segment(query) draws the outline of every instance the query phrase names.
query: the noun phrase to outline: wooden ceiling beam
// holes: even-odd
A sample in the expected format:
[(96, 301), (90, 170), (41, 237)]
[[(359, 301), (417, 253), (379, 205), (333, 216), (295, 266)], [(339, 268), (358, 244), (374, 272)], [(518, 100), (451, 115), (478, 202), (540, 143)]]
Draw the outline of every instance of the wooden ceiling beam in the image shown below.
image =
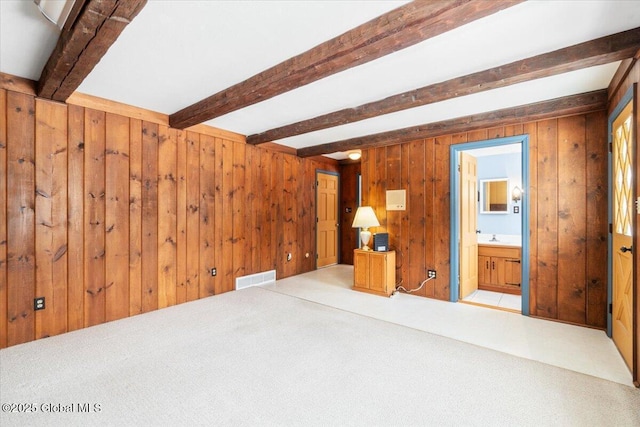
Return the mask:
[(406, 92), (353, 108), (348, 108), (256, 134), (247, 137), (247, 144), (260, 144), (310, 132), (346, 124), (454, 98), (503, 87), (531, 80), (560, 74), (576, 70), (609, 63), (633, 57), (640, 46), (640, 28), (635, 28), (630, 30), (525, 59)]
[(307, 157), (346, 151), (353, 149), (364, 149), (390, 145), (422, 139), (488, 128), (498, 126), (507, 126), (556, 117), (567, 116), (607, 109), (607, 89), (600, 90), (516, 107), (509, 108), (432, 123), (329, 143), (298, 149), (297, 153), (299, 157)]
[(124, 29), (146, 4), (147, 0), (83, 0), (73, 8), (55, 47), (44, 68), (37, 86), (37, 96), (63, 102), (75, 91), (120, 35)]
[(181, 129), (194, 125), (271, 98), (328, 76), (379, 58), (522, 2), (523, 0), (440, 0), (436, 1), (417, 1), (406, 4), (262, 72), (250, 78), (187, 107), (171, 115), (170, 122), (172, 127)]

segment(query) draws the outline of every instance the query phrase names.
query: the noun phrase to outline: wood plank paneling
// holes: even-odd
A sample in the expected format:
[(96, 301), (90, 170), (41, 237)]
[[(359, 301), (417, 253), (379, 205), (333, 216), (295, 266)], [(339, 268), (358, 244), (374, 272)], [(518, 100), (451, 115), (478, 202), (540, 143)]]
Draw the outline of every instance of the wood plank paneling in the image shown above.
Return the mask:
[(142, 311), (146, 312), (158, 309), (158, 186), (158, 124), (142, 121), (142, 128), (142, 257)]
[(285, 155), (278, 152), (272, 152), (272, 205), (275, 209), (272, 213), (273, 217), (272, 230), (272, 246), (278, 278), (287, 277), (287, 271), (284, 264), (286, 261), (286, 256), (284, 248), (284, 212), (285, 208), (284, 201), (284, 161)]
[(33, 97), (8, 91), (7, 98), (7, 275), (8, 315), (7, 342), (9, 346), (34, 340), (35, 323), (33, 309), (33, 299), (35, 295), (35, 139), (34, 131), (35, 102)]
[[(223, 168), (223, 197), (222, 201), (223, 217), (225, 221), (223, 229), (223, 254), (233, 254), (233, 213), (234, 183), (233, 150), (234, 142), (225, 141), (222, 148)], [(233, 260), (231, 255), (223, 257), (221, 268), (217, 273), (221, 276), (217, 279), (222, 282), (221, 287), (222, 293), (234, 288)]]
[[(390, 190), (398, 190), (403, 189), (401, 181), (401, 168), (402, 164), (401, 157), (401, 148), (398, 144), (390, 147), (386, 147), (385, 159), (386, 175), (386, 186), (385, 191)], [(404, 211), (388, 211), (386, 228), (389, 235), (389, 248), (396, 251), (396, 260), (399, 260), (399, 255), (400, 241), (403, 237), (401, 231), (401, 218)], [(401, 270), (396, 269), (396, 284), (400, 282), (405, 277), (401, 275)], [(351, 258), (353, 258), (353, 250), (351, 250)], [(346, 176), (344, 179), (348, 179)]]
[(246, 170), (245, 166), (246, 156), (246, 144), (238, 143), (233, 143), (233, 187), (232, 208), (233, 212), (232, 221), (232, 248), (233, 278), (241, 277), (247, 274), (251, 269), (251, 256), (247, 248), (247, 240), (250, 235), (250, 230), (247, 234), (247, 221), (246, 208), (247, 204), (246, 191)]
[[(299, 268), (298, 272), (306, 272), (314, 270), (316, 266), (317, 236), (316, 221), (317, 214), (316, 201), (316, 169), (315, 162), (306, 162), (302, 159), (298, 158), (299, 168), (303, 171), (304, 181), (299, 188), (302, 204), (299, 208), (298, 241), (302, 243), (299, 257), (302, 261), (302, 265)], [(344, 262), (339, 259), (338, 262)]]
[(375, 149), (375, 169), (384, 173), (376, 178), (372, 183), (373, 187), (370, 191), (375, 191), (375, 199), (378, 202), (374, 206), (374, 210), (380, 223), (380, 228), (374, 231), (386, 232), (387, 226), (386, 195), (386, 191), (384, 187), (384, 183), (387, 179), (386, 174), (385, 156), (386, 152), (386, 147), (379, 147)]
[[(497, 137), (524, 134), (529, 135), (530, 181), (527, 193), (530, 204), (530, 307), (531, 315), (602, 328), (606, 319), (606, 149), (606, 119), (603, 112), (593, 113), (461, 133), (385, 147), (385, 168), (379, 168), (378, 148), (363, 150), (362, 167), (365, 180), (363, 199), (369, 204), (383, 205), (380, 191), (396, 187), (398, 168), (401, 188), (407, 189), (409, 196), (407, 210), (397, 226), (392, 212), (387, 213), (387, 228), (398, 235), (389, 237), (398, 242), (398, 277), (404, 278), (403, 285), (410, 288), (428, 268), (437, 269), (438, 279), (426, 284), (423, 295), (448, 300), (450, 295), (449, 284), (450, 244), (449, 231), (451, 219), (449, 185), (450, 145)], [(424, 235), (425, 247), (416, 244), (416, 237)], [(398, 149), (400, 153), (400, 162), (396, 161)]]
[(538, 316), (557, 319), (558, 265), (558, 240), (559, 236), (558, 221), (558, 166), (557, 137), (557, 119), (539, 122), (537, 128), (537, 159), (530, 160), (537, 163), (538, 209), (536, 213), (537, 221), (537, 278), (536, 312)]
[(247, 155), (251, 155), (253, 167), (249, 169), (252, 175), (250, 180), (252, 189), (250, 199), (252, 204), (251, 209), (251, 223), (252, 237), (251, 241), (252, 263), (254, 273), (269, 270), (262, 268), (262, 248), (264, 239), (263, 234), (262, 224), (264, 224), (265, 208), (263, 205), (264, 201), (262, 193), (263, 183), (263, 172), (262, 157), (260, 151), (252, 147), (247, 146)]
[(129, 296), (129, 307), (130, 315), (134, 315), (142, 313), (142, 198), (142, 120), (130, 119), (130, 142), (129, 149), (130, 157), (129, 186)]
[(576, 206), (586, 207), (586, 154), (585, 131), (585, 117), (581, 115), (558, 119), (558, 150), (557, 154), (558, 164), (558, 230), (562, 237), (558, 239), (558, 277), (557, 281), (558, 297), (558, 319), (574, 323), (584, 324), (586, 317), (586, 209), (575, 209)]
[(158, 171), (158, 256), (158, 308), (175, 305), (177, 301), (177, 226), (177, 161), (176, 130), (161, 125), (159, 128)]
[(216, 156), (215, 147), (215, 138), (207, 135), (201, 135), (200, 140), (200, 186), (200, 202), (199, 211), (200, 215), (199, 250), (199, 297), (201, 298), (215, 294), (214, 278), (210, 275), (210, 269), (215, 267), (215, 213), (214, 209), (215, 201), (215, 172), (211, 165), (215, 165)]
[(261, 220), (262, 238), (260, 245), (260, 261), (261, 271), (268, 271), (276, 268), (275, 261), (275, 257), (273, 257), (272, 245), (272, 210), (273, 212), (271, 197), (272, 199), (271, 172), (271, 152), (267, 150), (258, 150), (260, 158), (260, 180), (262, 185), (260, 189), (260, 193), (261, 207), (260, 207), (262, 222)]
[[(439, 203), (436, 192), (436, 183), (434, 178), (436, 175), (436, 156), (437, 148), (434, 137), (426, 140), (425, 149), (425, 211), (426, 231), (425, 242), (426, 240), (425, 253), (426, 269), (435, 269), (438, 274), (437, 261), (437, 248), (436, 244), (439, 238), (436, 234), (436, 229), (435, 225), (437, 204)], [(425, 284), (425, 294), (429, 297), (435, 297), (436, 293), (436, 280), (431, 280)]]
[(607, 169), (599, 166), (607, 163), (607, 145), (606, 112), (598, 112), (586, 115), (585, 133), (586, 145), (586, 249), (586, 324), (601, 328), (606, 328), (607, 284), (607, 231), (608, 227), (607, 212), (607, 188), (608, 182)]
[(215, 202), (214, 209), (214, 264), (211, 266), (217, 269), (217, 275), (213, 280), (214, 294), (221, 294), (224, 290), (224, 281), (220, 275), (223, 261), (226, 257), (224, 253), (224, 229), (226, 226), (223, 215), (223, 201), (224, 203), (223, 190), (224, 168), (223, 162), (224, 158), (223, 153), (223, 149), (224, 141), (220, 138), (215, 138), (215, 162), (213, 166), (214, 180), (215, 184), (214, 189), (214, 198)]
[(538, 156), (537, 141), (537, 123), (529, 123), (524, 125), (523, 129), (523, 133), (529, 135), (529, 187), (528, 191), (529, 203), (529, 218), (530, 235), (529, 256), (530, 260), (529, 267), (529, 309), (531, 315), (537, 315), (537, 295), (538, 291), (537, 287), (538, 281), (537, 275), (538, 269), (538, 254), (537, 250), (538, 234), (537, 224), (538, 204), (538, 165), (537, 160)]
[(200, 266), (199, 254), (200, 240), (199, 236), (200, 220), (199, 207), (200, 189), (199, 191), (200, 181), (199, 175), (200, 169), (199, 155), (200, 149), (200, 135), (192, 132), (187, 132), (186, 136), (187, 150), (186, 197), (187, 208), (186, 215), (186, 244), (187, 248), (186, 261), (186, 300), (191, 301), (199, 298), (199, 280)]
[(67, 294), (68, 324), (68, 330), (73, 331), (84, 327), (84, 300), (85, 296), (84, 275), (84, 221), (79, 219), (84, 218), (84, 108), (68, 105), (68, 163), (67, 167), (68, 183), (68, 212), (67, 247), (67, 271), (69, 276)]
[(7, 217), (7, 133), (7, 91), (0, 88), (0, 348), (7, 348), (7, 325), (8, 321), (7, 300)]
[[(426, 188), (425, 184), (426, 180), (425, 175), (425, 144), (424, 140), (418, 140), (409, 143), (408, 161), (410, 173), (408, 182), (410, 189), (408, 194), (409, 238), (408, 251), (405, 255), (405, 261), (409, 263), (408, 277), (404, 287), (407, 289), (417, 289), (426, 277), (425, 264), (425, 233), (426, 229), (425, 204), (425, 192)], [(424, 287), (413, 294), (426, 296)]]
[(433, 191), (435, 203), (433, 225), (435, 256), (434, 263), (437, 274), (437, 278), (432, 280), (434, 289), (434, 297), (443, 300), (448, 300), (450, 293), (450, 237), (449, 233), (451, 220), (450, 213), (450, 188), (449, 184), (450, 168), (450, 156), (449, 152), (452, 138), (447, 136), (435, 138), (434, 143), (435, 150), (434, 157), (434, 187)]
[(260, 271), (260, 253), (259, 249), (260, 233), (258, 222), (258, 202), (255, 187), (259, 186), (259, 177), (260, 161), (259, 156), (254, 155), (254, 147), (246, 146), (245, 153), (245, 196), (246, 200), (244, 209), (246, 229), (246, 236), (245, 245), (248, 261), (245, 265), (245, 274), (252, 274)]
[(105, 313), (105, 195), (105, 113), (95, 110), (85, 109), (85, 163), (84, 186), (84, 226), (85, 230), (84, 245), (85, 266), (84, 270), (85, 284), (84, 319), (85, 327), (100, 324), (106, 320)]
[(35, 156), (38, 165), (35, 176), (36, 182), (35, 211), (36, 276), (36, 297), (45, 297), (46, 309), (35, 312), (35, 333), (36, 339), (59, 334), (67, 331), (67, 219), (67, 108), (62, 104), (37, 99), (36, 103)]
[[(406, 289), (410, 289), (409, 276), (409, 263), (408, 259), (409, 251), (410, 232), (409, 221), (410, 197), (408, 197), (410, 193), (410, 176), (411, 172), (409, 166), (409, 144), (401, 144), (401, 167), (400, 176), (401, 188), (407, 189), (406, 209), (402, 211), (400, 229), (400, 242), (397, 248), (398, 252), (396, 255), (396, 271), (399, 277), (396, 278), (397, 284), (401, 285)], [(434, 296), (431, 292), (428, 296)]]
[[(275, 268), (279, 278), (315, 269), (315, 170), (346, 170), (330, 160), (297, 157), (213, 135), (208, 138), (194, 131), (181, 132), (137, 119), (78, 106), (58, 104), (51, 108), (66, 110), (67, 119), (54, 119), (55, 124), (37, 122), (34, 96), (1, 91), (0, 96), (0, 163), (6, 172), (0, 173), (0, 194), (6, 226), (4, 240), (0, 224), (0, 242), (6, 240), (6, 265), (0, 243), (0, 316), (5, 303), (5, 326), (0, 322), (0, 347), (64, 331), (60, 326), (46, 331), (44, 318), (53, 318), (55, 326), (67, 322), (66, 331), (200, 297), (201, 276), (213, 263), (219, 276), (202, 278), (206, 295), (233, 290), (236, 276)], [(531, 270), (531, 314), (603, 328), (606, 306), (606, 272), (602, 260), (606, 255), (606, 212), (603, 201), (606, 194), (605, 112), (508, 126), (364, 150), (361, 164), (364, 203), (376, 207), (382, 224), (378, 231), (388, 229), (398, 252), (398, 276), (406, 287), (423, 281), (426, 268), (436, 268), (439, 278), (424, 285), (424, 296), (449, 299), (449, 146), (484, 137), (525, 133), (530, 136)], [(36, 255), (46, 261), (51, 252), (62, 254), (61, 245), (48, 239), (53, 232), (41, 222), (62, 216), (50, 202), (66, 190), (66, 255), (67, 280), (48, 279), (35, 269)], [(61, 315), (50, 306), (38, 315), (42, 321), (37, 329), (33, 301), (36, 291), (56, 281), (67, 295), (66, 315)], [(410, 197), (406, 212), (385, 212), (386, 189), (406, 188)], [(577, 263), (585, 277), (560, 285), (559, 278), (569, 275), (564, 259)], [(40, 144), (64, 127), (67, 133), (59, 138), (68, 150), (60, 152), (52, 145)], [(580, 181), (570, 171), (578, 160), (584, 172)], [(201, 254), (204, 241), (211, 246), (212, 256)], [(53, 184), (64, 175), (64, 191)], [(571, 254), (576, 238), (582, 254)], [(60, 168), (51, 166), (66, 156), (67, 162)], [(292, 252), (292, 262), (286, 262), (286, 253)], [(38, 207), (38, 226), (34, 209)]]
[(187, 231), (187, 151), (186, 132), (178, 130), (176, 133), (176, 204), (176, 303), (179, 304), (186, 302), (187, 298), (187, 271), (186, 269), (187, 251), (186, 239)]
[(128, 117), (106, 113), (106, 132), (105, 171), (106, 175), (105, 196), (105, 218), (106, 234), (105, 238), (106, 292), (106, 321), (129, 317), (129, 235), (130, 231), (129, 222), (129, 173), (130, 169), (129, 160), (130, 122)]
[[(340, 261), (343, 264), (353, 265), (353, 250), (358, 247), (358, 235), (356, 229), (352, 228), (352, 225), (358, 205), (357, 193), (358, 191), (358, 176), (360, 173), (360, 162), (340, 166), (339, 170), (340, 176), (340, 194), (341, 202), (340, 206), (341, 224), (340, 236), (341, 240), (340, 248), (341, 252)], [(398, 180), (396, 189), (400, 189), (399, 174), (400, 172), (398, 167)], [(390, 245), (397, 247), (398, 242), (390, 242)], [(390, 238), (395, 237), (395, 234), (390, 232)], [(397, 217), (401, 216), (398, 212)], [(350, 208), (350, 212), (346, 211)], [(390, 216), (394, 215), (390, 212)], [(313, 186), (316, 183), (312, 182)], [(396, 277), (400, 280), (400, 277)]]

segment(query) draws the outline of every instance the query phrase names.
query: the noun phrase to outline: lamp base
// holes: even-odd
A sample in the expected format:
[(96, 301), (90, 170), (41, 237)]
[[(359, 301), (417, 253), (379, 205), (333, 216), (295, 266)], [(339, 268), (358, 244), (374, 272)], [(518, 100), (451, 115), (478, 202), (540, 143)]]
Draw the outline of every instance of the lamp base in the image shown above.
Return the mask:
[(366, 228), (365, 228), (361, 230), (360, 235), (361, 240), (362, 244), (361, 250), (368, 251), (372, 250), (368, 246), (372, 233)]

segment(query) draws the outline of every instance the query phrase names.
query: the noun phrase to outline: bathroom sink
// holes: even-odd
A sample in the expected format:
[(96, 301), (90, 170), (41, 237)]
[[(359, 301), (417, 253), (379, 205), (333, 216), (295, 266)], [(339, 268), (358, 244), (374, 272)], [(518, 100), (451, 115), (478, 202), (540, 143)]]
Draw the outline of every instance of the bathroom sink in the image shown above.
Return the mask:
[(521, 236), (517, 235), (483, 234), (478, 234), (477, 243), (484, 245), (507, 246), (521, 247)]

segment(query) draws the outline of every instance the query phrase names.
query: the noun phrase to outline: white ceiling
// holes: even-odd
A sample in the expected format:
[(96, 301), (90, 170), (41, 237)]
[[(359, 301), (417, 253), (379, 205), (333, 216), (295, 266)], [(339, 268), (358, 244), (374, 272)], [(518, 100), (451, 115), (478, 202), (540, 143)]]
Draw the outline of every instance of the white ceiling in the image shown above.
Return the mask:
[[(405, 3), (399, 1), (218, 1), (150, 0), (77, 90), (81, 92), (167, 114), (171, 114)], [(640, 26), (640, 1), (557, 0), (553, 1), (528, 1), (385, 57), (339, 73), (271, 99), (217, 118), (206, 123), (226, 130), (249, 135), (347, 107), (352, 107), (402, 92)], [(276, 141), (281, 144), (299, 148), (514, 106), (606, 88), (619, 63), (613, 63), (489, 91)], [(0, 0), (0, 71), (36, 80), (55, 44), (58, 30), (40, 15), (32, 1)]]

